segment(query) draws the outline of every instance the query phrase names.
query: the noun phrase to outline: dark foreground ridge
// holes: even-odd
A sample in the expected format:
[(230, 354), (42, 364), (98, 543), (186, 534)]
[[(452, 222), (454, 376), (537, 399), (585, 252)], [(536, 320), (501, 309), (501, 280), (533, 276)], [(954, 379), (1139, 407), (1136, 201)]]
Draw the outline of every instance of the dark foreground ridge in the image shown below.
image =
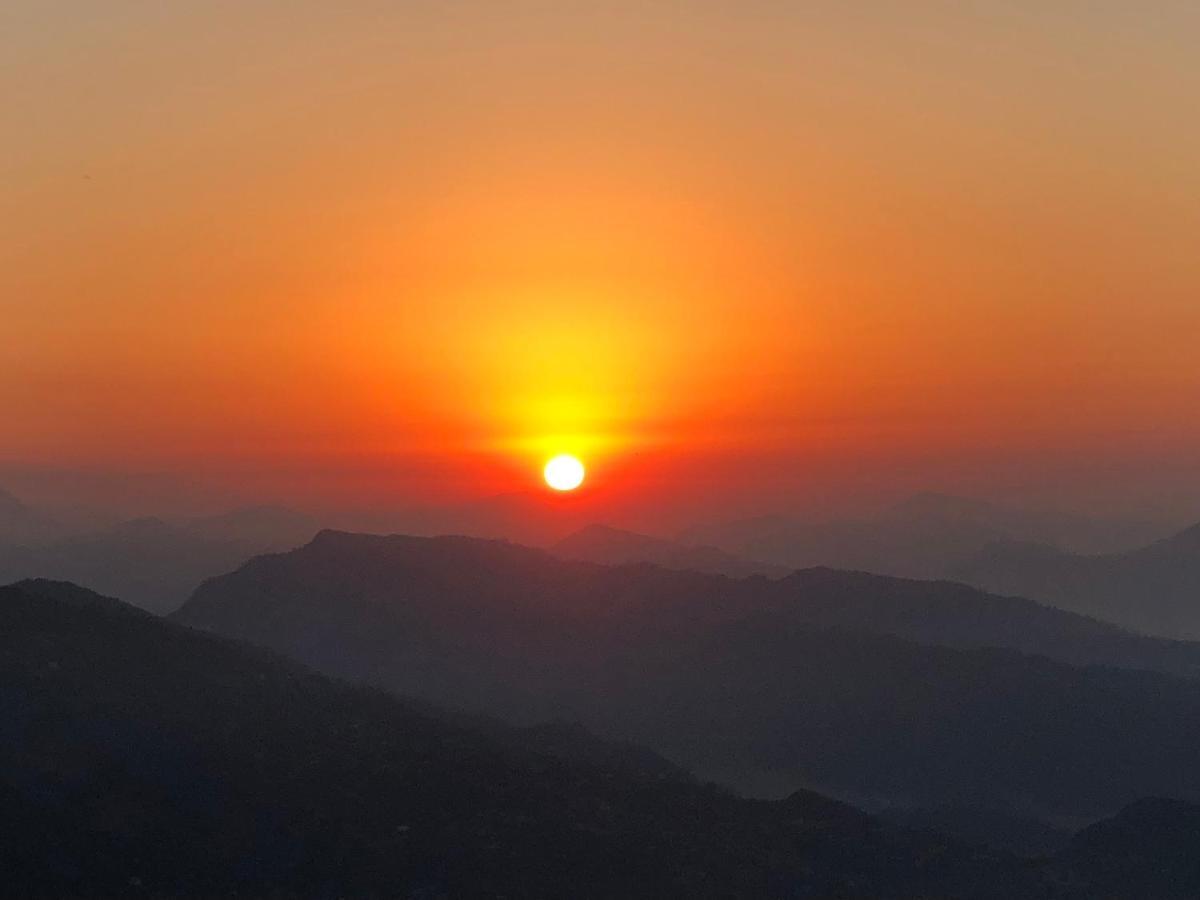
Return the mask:
[(1042, 875), (1001, 855), (974, 852), (939, 838), (887, 828), (849, 807), (805, 792), (778, 803), (741, 800), (662, 766), (625, 765), (623, 751), (609, 763), (590, 741), (561, 728), (500, 737), (447, 722), (379, 692), (338, 683), (252, 648), (195, 633), (68, 585), (31, 581), (0, 589), (0, 695), (5, 739), (0, 744), (0, 871), (10, 896), (531, 896), (943, 896), (1002, 897), (1039, 895)]
[(1150, 800), (1084, 832), (1057, 858), (1031, 862), (957, 843), (938, 834), (890, 827), (846, 805), (803, 791), (777, 802), (745, 800), (696, 781), (645, 751), (600, 741), (569, 725), (514, 730), (495, 722), (462, 723), (379, 692), (336, 682), (260, 650), (190, 631), (68, 584), (29, 581), (0, 589), (0, 706), (5, 734), (0, 746), (0, 873), (13, 896), (540, 897), (720, 897), (1171, 898), (1195, 896), (1200, 808)]

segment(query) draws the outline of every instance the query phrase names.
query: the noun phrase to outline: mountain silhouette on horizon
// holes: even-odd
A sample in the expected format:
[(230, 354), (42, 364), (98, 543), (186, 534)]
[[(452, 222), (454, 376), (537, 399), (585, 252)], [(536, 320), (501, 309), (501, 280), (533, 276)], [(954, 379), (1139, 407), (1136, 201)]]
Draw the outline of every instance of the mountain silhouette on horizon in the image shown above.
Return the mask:
[(42, 540), (53, 536), (60, 527), (53, 517), (33, 508), (8, 491), (0, 487), (0, 541), (17, 541)]
[(988, 546), (999, 541), (1032, 541), (1084, 552), (1101, 552), (1135, 546), (1159, 534), (1154, 526), (1136, 522), (1111, 521), (1051, 511), (1026, 510), (924, 490), (870, 517), (819, 521), (779, 514), (693, 527), (679, 535), (684, 542), (710, 544), (744, 557), (794, 568), (822, 566), (896, 576), (929, 579), (952, 577), (959, 567)]
[(159, 614), (177, 609), (204, 579), (233, 568), (263, 552), (290, 548), (308, 541), (319, 530), (315, 519), (287, 508), (262, 506), (239, 508), (223, 514), (170, 521), (151, 516), (119, 521), (106, 528), (71, 534), (22, 532), (22, 540), (0, 541), (0, 583), (31, 578), (46, 578), (83, 583)]
[(550, 545), (548, 549), (554, 554), (565, 558), (611, 565), (645, 562), (668, 568), (739, 577), (758, 575), (774, 578), (782, 577), (792, 571), (785, 567), (744, 559), (712, 546), (690, 545), (599, 524), (592, 524)]
[(1018, 594), (1083, 614), (1098, 616), (1139, 631), (1173, 638), (1200, 639), (1200, 523), (1171, 536), (1129, 552), (1090, 556), (1068, 553), (1040, 544), (1006, 542), (991, 544), (958, 569), (960, 579), (993, 591)]

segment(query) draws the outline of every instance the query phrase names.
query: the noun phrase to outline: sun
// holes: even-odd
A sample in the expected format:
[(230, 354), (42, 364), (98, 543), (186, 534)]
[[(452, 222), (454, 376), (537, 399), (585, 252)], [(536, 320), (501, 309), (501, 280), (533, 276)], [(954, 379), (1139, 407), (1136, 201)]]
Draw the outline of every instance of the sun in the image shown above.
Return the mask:
[(550, 459), (545, 465), (543, 472), (544, 478), (548, 486), (558, 491), (570, 491), (579, 487), (583, 482), (585, 475), (585, 468), (582, 462), (575, 456), (568, 454), (560, 454)]

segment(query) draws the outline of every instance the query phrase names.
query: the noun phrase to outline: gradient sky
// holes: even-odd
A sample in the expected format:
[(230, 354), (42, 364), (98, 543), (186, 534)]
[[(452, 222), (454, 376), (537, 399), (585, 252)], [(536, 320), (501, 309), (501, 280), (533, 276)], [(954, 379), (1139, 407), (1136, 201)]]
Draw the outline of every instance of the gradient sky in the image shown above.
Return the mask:
[(1127, 502), (1200, 497), (1200, 4), (1193, 2), (573, 2), (6, 2), (0, 14), (0, 465), (188, 474), (225, 489), (325, 503), (459, 499), (530, 488), (549, 452), (576, 451), (592, 465), (591, 489), (695, 505), (698, 493), (730, 508), (923, 486), (987, 494)]

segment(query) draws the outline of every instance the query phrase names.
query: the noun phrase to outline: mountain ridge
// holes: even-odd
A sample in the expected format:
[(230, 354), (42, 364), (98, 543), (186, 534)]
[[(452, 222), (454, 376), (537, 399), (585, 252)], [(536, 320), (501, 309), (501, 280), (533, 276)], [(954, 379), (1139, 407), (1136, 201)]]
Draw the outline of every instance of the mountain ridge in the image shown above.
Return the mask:
[[(1005, 805), (1024, 795), (1043, 811), (1103, 815), (1130, 799), (1170, 789), (1185, 799), (1200, 795), (1190, 764), (1200, 752), (1200, 727), (1178, 726), (1200, 716), (1200, 681), (1116, 666), (1132, 664), (1193, 670), (1197, 646), (1151, 639), (1022, 600), (986, 595), (962, 585), (916, 582), (820, 569), (798, 572), (777, 582), (668, 570), (646, 564), (611, 567), (559, 559), (543, 550), (463, 537), (362, 536), (327, 530), (304, 548), (254, 560), (241, 570), (206, 582), (174, 619), (288, 653), (332, 674), (383, 685), (445, 705), (475, 706), (518, 721), (566, 716), (611, 737), (648, 745), (689, 768), (731, 772), (729, 784), (746, 784), (771, 771), (794, 786), (928, 805), (962, 802)], [(1087, 760), (1094, 777), (1062, 774), (1068, 759)], [(1081, 665), (1028, 654), (1033, 624), (1041, 650)], [(1145, 766), (1129, 771), (1121, 761), (1127, 753), (1144, 757)], [(1007, 648), (993, 620), (1010, 623)]]
[(839, 802), (800, 790), (780, 802), (745, 800), (691, 780), (531, 749), (518, 734), (505, 743), (369, 688), (337, 682), (263, 650), (198, 633), (66, 583), (28, 582), (0, 588), (0, 707), (6, 711), (0, 745), (0, 864), (8, 890), (23, 896), (320, 896), (698, 896), (827, 896), (1000, 898), (1054, 887), (1034, 865), (930, 835), (893, 828)]
[(683, 544), (605, 525), (593, 523), (550, 545), (548, 549), (557, 556), (611, 565), (639, 562), (648, 562), (662, 567), (738, 577), (757, 575), (773, 578), (781, 577), (792, 571), (786, 567), (745, 559), (712, 546)]
[(1200, 637), (1200, 523), (1150, 544), (1120, 553), (1089, 555), (1067, 553), (1041, 544), (992, 543), (954, 572), (962, 580), (986, 589), (1018, 594), (1083, 614), (1100, 616), (1133, 629), (1165, 637), (1191, 639)]
[(712, 544), (745, 557), (796, 568), (819, 566), (859, 570), (900, 577), (927, 578), (953, 577), (958, 567), (996, 541), (1033, 541), (1078, 551), (1110, 552), (1135, 546), (1162, 532), (1146, 523), (1103, 520), (1053, 511), (1028, 510), (931, 491), (921, 491), (872, 515), (842, 519), (806, 519), (777, 514), (686, 529), (680, 539)]

